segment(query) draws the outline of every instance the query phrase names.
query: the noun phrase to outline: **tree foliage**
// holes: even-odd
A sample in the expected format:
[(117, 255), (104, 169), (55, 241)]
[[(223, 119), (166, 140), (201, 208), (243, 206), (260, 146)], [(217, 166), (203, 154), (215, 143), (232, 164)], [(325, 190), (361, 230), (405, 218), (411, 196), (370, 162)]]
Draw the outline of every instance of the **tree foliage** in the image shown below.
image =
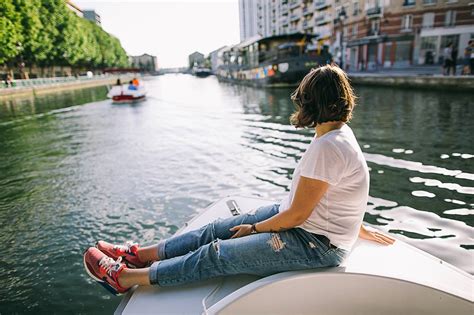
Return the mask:
[(36, 65), (41, 67), (50, 66), (69, 66), (79, 68), (86, 68), (125, 67), (129, 65), (128, 58), (118, 39), (104, 31), (101, 27), (90, 21), (79, 17), (67, 8), (64, 0), (0, 0), (0, 64), (7, 64), (18, 63), (20, 60), (28, 65)]
[(20, 51), (18, 44), (23, 40), (22, 33), (22, 29), (20, 20), (20, 16), (16, 10), (11, 0), (2, 0), (0, 3), (0, 64), (7, 62), (18, 55)]

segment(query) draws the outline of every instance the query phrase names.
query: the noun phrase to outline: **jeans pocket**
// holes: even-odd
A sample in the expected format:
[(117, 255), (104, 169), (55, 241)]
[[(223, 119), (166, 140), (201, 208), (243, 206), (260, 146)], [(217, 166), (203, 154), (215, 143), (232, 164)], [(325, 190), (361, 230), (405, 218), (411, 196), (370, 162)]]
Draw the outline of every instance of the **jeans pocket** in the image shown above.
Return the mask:
[(321, 258), (325, 257), (331, 249), (329, 248), (324, 244), (318, 240), (317, 239), (313, 239), (307, 243), (312, 253)]

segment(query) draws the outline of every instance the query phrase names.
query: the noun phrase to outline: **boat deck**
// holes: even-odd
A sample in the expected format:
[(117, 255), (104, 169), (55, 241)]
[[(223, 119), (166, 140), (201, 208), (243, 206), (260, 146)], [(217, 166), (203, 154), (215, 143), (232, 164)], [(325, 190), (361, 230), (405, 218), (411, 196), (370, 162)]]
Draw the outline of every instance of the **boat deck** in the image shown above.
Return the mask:
[[(355, 314), (361, 309), (361, 314), (380, 313), (394, 313), (406, 312), (406, 308), (413, 310), (413, 314), (429, 310), (438, 314), (471, 312), (473, 308), (474, 294), (473, 277), (465, 272), (429, 254), (398, 240), (392, 246), (385, 246), (359, 239), (348, 257), (340, 267), (291, 272), (285, 272), (261, 279), (253, 276), (243, 276), (223, 277), (185, 286), (161, 288), (156, 286), (134, 288), (124, 298), (114, 314), (196, 314), (207, 313), (232, 314), (246, 312), (281, 313), (294, 312), (295, 305), (299, 306), (296, 313), (313, 313), (317, 306), (324, 314), (343, 314), (346, 304), (338, 302), (344, 297), (352, 307), (345, 310)], [(198, 228), (219, 217), (224, 218), (232, 215), (226, 202), (233, 199), (244, 213), (261, 206), (274, 203), (270, 200), (233, 196), (221, 200), (207, 208), (177, 233), (181, 233)], [(302, 295), (303, 306), (297, 303)], [(285, 301), (284, 296), (292, 296), (292, 299)], [(417, 300), (423, 298), (424, 303)]]

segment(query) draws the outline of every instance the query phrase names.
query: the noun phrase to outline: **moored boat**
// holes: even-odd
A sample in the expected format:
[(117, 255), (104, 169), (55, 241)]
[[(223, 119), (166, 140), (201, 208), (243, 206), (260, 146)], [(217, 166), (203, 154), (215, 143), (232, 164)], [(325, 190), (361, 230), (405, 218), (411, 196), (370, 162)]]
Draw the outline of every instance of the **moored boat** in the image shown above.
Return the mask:
[(211, 75), (212, 75), (212, 73), (211, 69), (207, 68), (199, 67), (195, 67), (194, 69), (193, 67), (192, 73), (197, 77), (207, 77)]
[(300, 33), (293, 33), (262, 38), (258, 36), (249, 39), (222, 52), (220, 58), (220, 65), (217, 70), (217, 76), (220, 81), (225, 81), (265, 87), (293, 86), (297, 85), (300, 81), (308, 72), (311, 69), (331, 62), (331, 57), (327, 47), (318, 47), (313, 44), (313, 40), (318, 37), (315, 35)]
[[(398, 239), (392, 246), (385, 246), (359, 239), (349, 255), (339, 267), (290, 272), (285, 272), (262, 278), (247, 275), (222, 277), (194, 284), (172, 287), (147, 286), (133, 288), (124, 298), (114, 314), (316, 314), (471, 314), (474, 304), (473, 277), (465, 272)], [(261, 206), (275, 203), (270, 200), (249, 197), (232, 196), (223, 199), (213, 204), (188, 223), (177, 234), (196, 229), (218, 218), (224, 218), (248, 212)]]

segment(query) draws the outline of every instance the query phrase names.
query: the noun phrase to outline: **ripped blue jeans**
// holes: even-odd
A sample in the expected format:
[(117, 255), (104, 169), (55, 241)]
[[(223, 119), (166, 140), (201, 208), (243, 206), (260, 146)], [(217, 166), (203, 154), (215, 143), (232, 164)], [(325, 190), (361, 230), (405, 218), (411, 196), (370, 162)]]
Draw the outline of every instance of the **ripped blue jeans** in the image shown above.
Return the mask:
[(276, 233), (258, 233), (239, 238), (231, 239), (233, 233), (229, 229), (240, 224), (251, 224), (265, 220), (277, 214), (280, 206), (276, 204), (259, 208), (254, 213), (244, 214), (225, 219), (215, 221), (199, 229), (182, 234), (160, 242), (158, 246), (158, 257), (161, 259), (150, 266), (150, 283), (162, 286), (170, 286), (190, 283), (219, 276), (242, 274), (265, 276), (280, 272), (315, 268), (336, 266), (340, 264), (347, 253), (345, 250), (327, 246), (314, 235), (300, 228), (296, 228)]

